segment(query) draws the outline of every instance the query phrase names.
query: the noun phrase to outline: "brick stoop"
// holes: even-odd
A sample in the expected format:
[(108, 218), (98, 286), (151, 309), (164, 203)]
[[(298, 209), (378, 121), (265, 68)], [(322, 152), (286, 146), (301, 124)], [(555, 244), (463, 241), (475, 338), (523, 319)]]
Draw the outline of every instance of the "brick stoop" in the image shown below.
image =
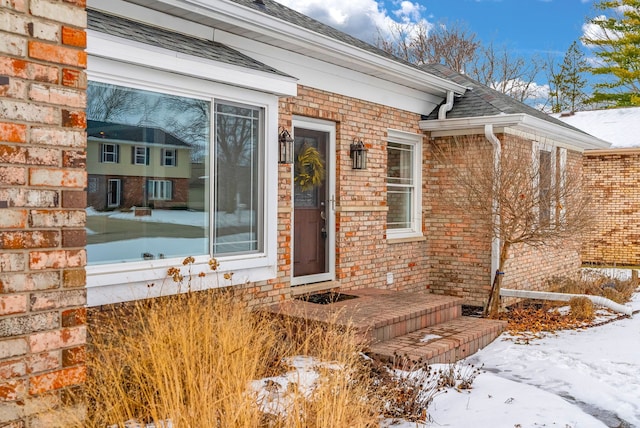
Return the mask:
[(346, 290), (344, 294), (357, 297), (328, 304), (318, 304), (298, 299), (294, 299), (271, 307), (271, 311), (284, 315), (304, 318), (308, 320), (349, 325), (358, 329), (363, 337), (369, 344), (369, 351), (373, 357), (402, 364), (403, 360), (418, 361), (429, 364), (454, 362), (474, 353), (494, 340), (505, 328), (507, 322), (462, 316), (462, 298), (438, 295), (425, 292), (406, 292), (374, 289)]
[(486, 346), (501, 334), (507, 324), (503, 321), (461, 316), (456, 319), (438, 324), (387, 340), (374, 343), (370, 346), (370, 353), (373, 358), (392, 363), (397, 366), (403, 366), (414, 363), (434, 364), (439, 363), (452, 363), (469, 356)]

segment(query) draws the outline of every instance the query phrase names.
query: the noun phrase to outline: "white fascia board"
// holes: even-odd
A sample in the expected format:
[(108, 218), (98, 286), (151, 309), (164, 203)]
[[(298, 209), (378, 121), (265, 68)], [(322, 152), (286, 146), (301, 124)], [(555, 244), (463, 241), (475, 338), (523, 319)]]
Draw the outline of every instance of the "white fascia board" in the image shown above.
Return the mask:
[(501, 129), (512, 128), (548, 138), (563, 143), (572, 149), (581, 151), (592, 149), (608, 148), (611, 144), (593, 136), (558, 125), (526, 114), (504, 114), (492, 116), (461, 118), (455, 118), (440, 120), (423, 120), (418, 123), (421, 130), (430, 132), (432, 137), (446, 136), (453, 135), (462, 130), (474, 130), (481, 129), (488, 124), (493, 125), (495, 132), (501, 132)]
[(182, 0), (158, 0), (154, 3), (162, 3), (166, 10), (177, 14), (183, 11), (179, 16), (193, 19), (194, 15), (224, 22), (227, 28), (231, 26), (243, 29), (245, 32), (256, 33), (273, 41), (280, 41), (283, 45), (296, 47), (296, 51), (321, 59), (331, 59), (334, 64), (342, 64), (346, 67), (387, 80), (442, 96), (451, 91), (458, 95), (464, 94), (467, 88), (449, 80), (432, 75), (427, 72), (367, 51), (357, 47), (295, 25), (261, 12), (230, 1)]
[(282, 96), (295, 96), (297, 92), (297, 82), (295, 78), (272, 74), (197, 57), (170, 50), (125, 39), (105, 34), (91, 30), (87, 30), (87, 53), (91, 56), (107, 58), (128, 63), (135, 64), (232, 85)]
[(408, 111), (419, 114), (428, 114), (443, 101), (443, 97), (384, 80), (356, 71), (266, 44), (240, 36), (218, 30), (215, 34), (215, 41), (226, 45), (256, 60), (296, 77), (299, 84), (317, 89)]

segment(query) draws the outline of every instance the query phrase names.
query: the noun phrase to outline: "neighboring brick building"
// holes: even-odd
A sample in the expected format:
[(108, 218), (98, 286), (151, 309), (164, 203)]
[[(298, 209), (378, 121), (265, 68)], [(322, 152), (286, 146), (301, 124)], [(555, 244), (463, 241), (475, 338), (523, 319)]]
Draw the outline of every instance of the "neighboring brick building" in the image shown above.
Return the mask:
[[(531, 145), (532, 152), (544, 149), (568, 164), (578, 164), (583, 148), (604, 148), (607, 144), (442, 68), (425, 69), (411, 65), (270, 0), (225, 0), (202, 2), (88, 0), (86, 15), (81, 1), (30, 0), (0, 3), (3, 16), (0, 67), (0, 138), (0, 223), (3, 251), (0, 257), (2, 296), (0, 367), (7, 367), (0, 390), (3, 408), (0, 421), (36, 427), (42, 407), (29, 408), (35, 419), (19, 403), (29, 396), (41, 401), (83, 381), (84, 308), (176, 293), (178, 288), (167, 279), (167, 268), (181, 265), (185, 256), (195, 256), (192, 274), (205, 273), (191, 288), (231, 286), (244, 290), (255, 305), (279, 302), (301, 294), (334, 289), (379, 288), (394, 290), (425, 290), (464, 297), (469, 304), (483, 305), (491, 282), (495, 253), (481, 228), (491, 219), (457, 217), (446, 198), (452, 185), (433, 157), (432, 147), (453, 135), (468, 135), (487, 148), (493, 143)], [(146, 159), (190, 168), (180, 176), (189, 180), (179, 191), (182, 207), (157, 206), (143, 219), (128, 208), (101, 212), (103, 197), (87, 201), (85, 189), (95, 190), (86, 176), (121, 176), (120, 170), (98, 165), (97, 159), (114, 160), (122, 140), (114, 139), (87, 162), (86, 119), (166, 132), (183, 142), (189, 153), (152, 152), (143, 145), (127, 159), (146, 165)], [(569, 245), (539, 262), (540, 253), (516, 249), (509, 286), (540, 289), (548, 277), (579, 268), (579, 253)], [(132, 195), (140, 195), (150, 176), (155, 183), (145, 189), (162, 199), (173, 195), (170, 168), (127, 172)], [(287, 163), (282, 149), (290, 135), (295, 153), (293, 163)], [(367, 167), (354, 166), (360, 141), (366, 150)], [(221, 268), (212, 274), (208, 262), (214, 256)], [(219, 279), (218, 274), (233, 271), (232, 281)]]
[(640, 148), (618, 148), (609, 150), (595, 150), (586, 152), (584, 158), (584, 175), (586, 186), (593, 199), (595, 222), (595, 230), (585, 239), (582, 249), (582, 259), (585, 264), (626, 267), (636, 267), (640, 265), (640, 224), (638, 220), (640, 213)]
[(585, 238), (582, 248), (582, 261), (586, 264), (603, 266), (636, 267), (640, 265), (640, 227), (638, 220), (640, 213), (640, 179), (640, 107), (627, 107), (565, 113), (553, 115), (562, 121), (611, 143), (611, 149), (587, 150), (583, 159), (585, 184), (593, 200), (594, 230)]
[(54, 1), (0, 1), (0, 425), (14, 427), (48, 427), (60, 422), (50, 420), (52, 410), (68, 389), (83, 383), (85, 376), (84, 360), (86, 295), (85, 286), (86, 241), (85, 236), (86, 178), (85, 161), (86, 51), (86, 16), (84, 0)]

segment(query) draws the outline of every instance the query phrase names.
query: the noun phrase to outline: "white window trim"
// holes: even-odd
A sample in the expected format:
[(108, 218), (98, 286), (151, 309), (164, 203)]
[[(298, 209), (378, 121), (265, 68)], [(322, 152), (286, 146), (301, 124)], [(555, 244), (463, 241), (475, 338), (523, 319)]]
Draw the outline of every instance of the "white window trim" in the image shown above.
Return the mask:
[[(278, 97), (272, 94), (250, 90), (173, 73), (116, 61), (101, 57), (89, 56), (87, 76), (93, 81), (182, 96), (211, 100), (217, 99), (251, 105), (265, 109), (265, 146), (263, 163), (264, 177), (264, 223), (263, 233), (264, 251), (260, 253), (217, 257), (221, 267), (215, 272), (210, 271), (208, 263), (211, 255), (194, 255), (195, 261), (192, 267), (192, 273), (197, 276), (200, 271), (207, 275), (203, 288), (212, 288), (275, 279), (277, 272), (277, 167)], [(167, 268), (172, 267), (182, 267), (183, 257), (87, 266), (87, 301), (89, 306), (93, 306), (175, 294), (178, 288), (167, 276)], [(233, 282), (226, 281), (221, 277), (224, 272), (233, 272)], [(210, 155), (210, 162), (215, 161)], [(210, 116), (213, 123), (214, 114)], [(210, 212), (211, 220), (214, 212)], [(215, 129), (212, 122), (211, 129)], [(200, 283), (199, 278), (194, 281)]]
[[(177, 159), (177, 150), (175, 149), (171, 149), (163, 148), (161, 151), (162, 166), (167, 167), (173, 167), (177, 166), (176, 157)], [(171, 156), (168, 158), (171, 159), (171, 164), (167, 163), (167, 153), (171, 153)]]
[(411, 227), (400, 229), (387, 229), (387, 239), (419, 238), (423, 236), (422, 227), (422, 168), (423, 146), (423, 135), (417, 134), (391, 129), (387, 129), (387, 142), (393, 142), (414, 146), (413, 168), (414, 176), (414, 182), (413, 209), (411, 215)]
[[(149, 190), (148, 199), (155, 201), (169, 201), (173, 198), (171, 197), (173, 190), (173, 184), (171, 180), (165, 179), (161, 180), (157, 179), (149, 179), (148, 182), (150, 188)], [(163, 193), (158, 197), (154, 196), (157, 193)], [(158, 190), (163, 190), (160, 192), (156, 191)], [(168, 192), (168, 196), (164, 194)], [(161, 189), (157, 189), (158, 186)]]
[[(118, 144), (114, 143), (102, 143), (100, 147), (101, 151), (100, 156), (101, 154), (101, 163), (111, 163), (115, 164), (119, 163), (118, 152), (118, 147), (117, 149)], [(105, 160), (105, 156), (108, 154), (112, 154), (114, 159), (113, 161)], [(107, 146), (111, 146), (115, 149), (113, 151), (109, 151), (105, 150)]]
[[(135, 145), (134, 148), (134, 156), (133, 163), (136, 165), (143, 165), (143, 166), (147, 165), (148, 161), (147, 157), (148, 149), (146, 146)], [(143, 150), (142, 158), (142, 162), (138, 162), (139, 153), (138, 152), (139, 148)]]

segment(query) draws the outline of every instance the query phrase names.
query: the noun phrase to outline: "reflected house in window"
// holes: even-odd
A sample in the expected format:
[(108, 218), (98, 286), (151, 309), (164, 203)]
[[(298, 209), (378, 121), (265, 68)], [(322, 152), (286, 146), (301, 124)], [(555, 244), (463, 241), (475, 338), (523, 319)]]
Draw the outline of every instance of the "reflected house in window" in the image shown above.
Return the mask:
[(135, 207), (170, 208), (188, 208), (189, 182), (191, 178), (191, 147), (186, 142), (158, 127), (127, 125), (101, 121), (87, 120), (87, 138), (88, 142), (87, 167), (89, 172), (87, 193), (88, 205), (99, 211)]

